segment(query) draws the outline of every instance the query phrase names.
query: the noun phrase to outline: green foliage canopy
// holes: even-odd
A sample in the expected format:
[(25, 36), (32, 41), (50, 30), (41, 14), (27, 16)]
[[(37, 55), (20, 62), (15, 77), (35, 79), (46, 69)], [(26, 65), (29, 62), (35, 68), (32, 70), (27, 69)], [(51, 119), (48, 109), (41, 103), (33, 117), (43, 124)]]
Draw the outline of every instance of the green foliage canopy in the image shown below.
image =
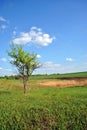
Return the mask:
[(19, 45), (10, 44), (12, 45), (9, 47), (11, 47), (11, 51), (7, 53), (9, 54), (8, 55), (13, 59), (9, 62), (11, 62), (11, 64), (15, 65), (17, 67), (18, 71), (21, 76), (26, 76), (27, 77), (31, 76), (31, 75), (36, 68), (40, 67), (40, 64), (37, 60), (37, 55), (36, 54), (27, 52), (23, 50), (23, 46)]

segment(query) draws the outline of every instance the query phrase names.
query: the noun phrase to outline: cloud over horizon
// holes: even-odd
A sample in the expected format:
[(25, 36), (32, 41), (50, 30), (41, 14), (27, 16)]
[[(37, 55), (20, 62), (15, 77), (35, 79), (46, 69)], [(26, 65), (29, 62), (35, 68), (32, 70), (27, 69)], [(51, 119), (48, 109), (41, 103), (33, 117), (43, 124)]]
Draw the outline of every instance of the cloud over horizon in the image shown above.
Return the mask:
[(61, 64), (57, 64), (50, 61), (48, 61), (41, 64), (43, 65), (34, 72), (36, 74), (40, 73), (38, 74), (48, 74), (59, 73), (61, 71), (59, 71), (61, 67)]
[(64, 73), (68, 73), (81, 72), (85, 71), (87, 68), (87, 64), (85, 64), (83, 63), (80, 67), (79, 64), (69, 65), (65, 65), (67, 66), (60, 64), (57, 63), (57, 64), (53, 62), (49, 61), (46, 62), (44, 62), (42, 66), (35, 71), (34, 74), (56, 74), (61, 73), (59, 74)]
[(70, 57), (67, 57), (66, 60), (67, 61), (71, 62), (75, 60), (74, 59)]
[(29, 32), (22, 32), (20, 33), (20, 37), (14, 39), (11, 41), (15, 44), (25, 44), (30, 43), (41, 46), (47, 46), (52, 43), (55, 38), (56, 37), (52, 37), (48, 34), (43, 32), (41, 28), (33, 27), (31, 27)]
[(5, 58), (1, 58), (0, 61), (5, 62), (8, 60)]

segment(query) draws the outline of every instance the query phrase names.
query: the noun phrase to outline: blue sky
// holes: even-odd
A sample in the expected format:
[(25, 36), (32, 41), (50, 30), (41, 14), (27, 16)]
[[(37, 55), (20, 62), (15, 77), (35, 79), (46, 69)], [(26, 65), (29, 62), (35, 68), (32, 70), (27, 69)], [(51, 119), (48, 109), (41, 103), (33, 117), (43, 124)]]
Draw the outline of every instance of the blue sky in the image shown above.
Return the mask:
[(25, 50), (30, 52), (34, 51), (37, 55), (38, 59), (43, 65), (41, 68), (37, 69), (34, 73), (48, 74), (53, 73), (65, 73), (74, 72), (87, 71), (87, 1), (85, 0), (21, 0), (0, 0), (0, 75), (10, 75), (14, 73), (16, 73), (16, 71), (13, 66), (9, 64), (10, 56), (9, 58), (5, 50), (9, 50), (9, 46), (12, 40), (15, 44), (23, 44)]

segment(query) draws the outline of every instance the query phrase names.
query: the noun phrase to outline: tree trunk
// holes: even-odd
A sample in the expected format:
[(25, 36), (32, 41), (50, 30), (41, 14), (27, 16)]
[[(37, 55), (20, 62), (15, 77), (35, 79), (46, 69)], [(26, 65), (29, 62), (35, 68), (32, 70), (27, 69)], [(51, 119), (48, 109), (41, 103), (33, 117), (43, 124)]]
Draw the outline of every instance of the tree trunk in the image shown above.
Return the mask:
[(29, 79), (25, 77), (24, 79), (23, 77), (24, 89), (24, 94), (26, 94), (27, 90), (28, 80)]

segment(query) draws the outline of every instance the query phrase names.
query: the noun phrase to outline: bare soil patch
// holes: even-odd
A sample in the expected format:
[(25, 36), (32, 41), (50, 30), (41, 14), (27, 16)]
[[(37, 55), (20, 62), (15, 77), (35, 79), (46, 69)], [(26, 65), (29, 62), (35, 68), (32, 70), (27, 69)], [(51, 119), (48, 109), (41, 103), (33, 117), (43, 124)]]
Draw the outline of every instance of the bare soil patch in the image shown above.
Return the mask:
[(39, 83), (40, 86), (44, 86), (53, 87), (58, 87), (62, 88), (63, 87), (67, 87), (80, 86), (87, 85), (87, 78), (74, 78), (72, 79), (64, 79), (52, 80), (54, 79), (50, 80), (44, 80)]

